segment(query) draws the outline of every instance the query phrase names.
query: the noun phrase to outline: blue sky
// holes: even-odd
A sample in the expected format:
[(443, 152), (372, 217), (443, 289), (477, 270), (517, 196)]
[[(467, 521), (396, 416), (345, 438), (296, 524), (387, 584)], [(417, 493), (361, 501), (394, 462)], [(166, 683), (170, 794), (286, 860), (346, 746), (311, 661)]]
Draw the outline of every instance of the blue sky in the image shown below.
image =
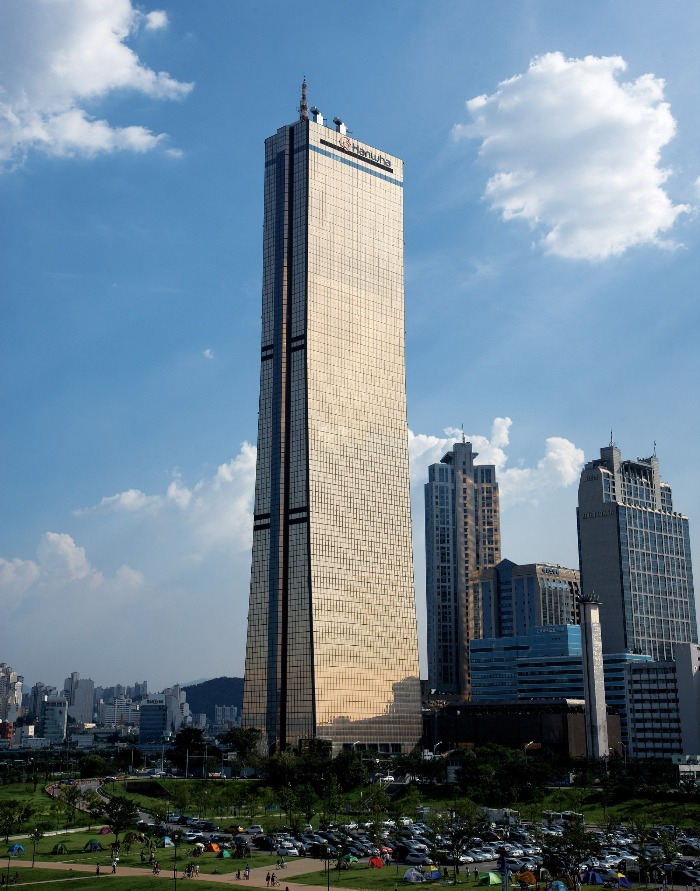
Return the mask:
[(4, 610), (0, 656), (28, 680), (59, 684), (74, 669), (102, 684), (148, 679), (150, 687), (243, 671), (258, 390), (263, 139), (296, 117), (301, 79), (327, 119), (339, 115), (357, 138), (405, 160), (406, 344), (418, 624), (424, 639), (422, 481), (462, 425), (485, 461), (497, 463), (501, 482), (503, 556), (577, 566), (575, 510), (578, 471), (613, 436), (626, 457), (649, 456), (655, 445), (677, 509), (689, 515), (696, 555), (700, 520), (700, 473), (693, 443), (698, 441), (698, 268), (700, 7), (689, 0), (663, 6), (646, 0), (503, 2), (266, 3), (243, 0), (173, 0), (164, 7), (121, 0), (5, 0), (0, 3), (0, 244), (2, 255), (2, 486), (0, 565)]

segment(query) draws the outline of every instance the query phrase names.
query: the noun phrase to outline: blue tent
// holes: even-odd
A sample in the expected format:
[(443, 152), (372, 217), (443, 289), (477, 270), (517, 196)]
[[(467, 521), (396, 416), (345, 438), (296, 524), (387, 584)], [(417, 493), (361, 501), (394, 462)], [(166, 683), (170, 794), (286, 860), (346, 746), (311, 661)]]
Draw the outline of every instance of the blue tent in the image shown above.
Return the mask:
[(26, 853), (26, 849), (22, 845), (18, 844), (14, 844), (8, 848), (8, 854), (12, 855), (16, 855), (20, 853)]

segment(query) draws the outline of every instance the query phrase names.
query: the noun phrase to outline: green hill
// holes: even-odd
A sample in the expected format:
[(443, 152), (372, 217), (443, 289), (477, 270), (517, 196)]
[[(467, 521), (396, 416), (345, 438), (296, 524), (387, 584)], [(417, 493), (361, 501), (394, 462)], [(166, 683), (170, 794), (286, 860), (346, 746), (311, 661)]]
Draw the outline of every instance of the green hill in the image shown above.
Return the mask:
[(187, 701), (192, 713), (205, 713), (210, 721), (214, 721), (215, 713), (215, 706), (237, 706), (240, 712), (242, 708), (243, 692), (243, 678), (235, 677), (220, 677), (182, 688), (187, 693)]

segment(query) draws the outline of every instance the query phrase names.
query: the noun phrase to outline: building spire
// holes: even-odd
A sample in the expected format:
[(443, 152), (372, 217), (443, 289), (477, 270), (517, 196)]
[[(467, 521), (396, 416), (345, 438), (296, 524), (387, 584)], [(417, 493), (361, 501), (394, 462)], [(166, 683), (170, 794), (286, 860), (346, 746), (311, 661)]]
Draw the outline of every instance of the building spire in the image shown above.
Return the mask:
[(306, 81), (304, 76), (303, 82), (301, 88), (301, 100), (299, 108), (299, 119), (302, 121), (308, 121), (308, 106), (306, 93), (307, 89)]
[(461, 426), (462, 434), (462, 443), (465, 444), (466, 442), (466, 440), (464, 432), (464, 427), (463, 422)]

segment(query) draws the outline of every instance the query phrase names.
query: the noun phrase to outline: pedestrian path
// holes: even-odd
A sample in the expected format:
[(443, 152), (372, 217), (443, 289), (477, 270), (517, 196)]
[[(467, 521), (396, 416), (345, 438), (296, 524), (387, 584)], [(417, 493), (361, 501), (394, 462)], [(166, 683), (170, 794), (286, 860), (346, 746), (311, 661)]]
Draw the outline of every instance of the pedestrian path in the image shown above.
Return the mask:
[[(269, 887), (266, 880), (268, 873), (274, 871), (283, 888), (286, 880), (291, 877), (325, 869), (325, 861), (304, 858), (286, 863), (284, 870), (271, 870), (269, 866), (252, 868), (249, 880), (236, 880), (235, 872), (224, 874), (211, 874), (201, 873), (199, 878), (207, 881), (244, 887), (263, 888)], [(55, 861), (37, 861), (34, 866), (66, 871), (95, 874), (95, 866), (91, 864), (64, 863)], [(117, 866), (117, 875), (126, 876), (142, 876), (153, 874), (147, 869), (125, 866)], [(295, 881), (292, 891), (319, 891), (319, 886), (302, 884)], [(12, 870), (31, 870), (31, 862), (17, 860), (12, 862)], [(173, 879), (172, 870), (162, 869), (157, 878)], [(108, 878), (111, 874), (111, 865), (105, 864), (101, 869), (101, 876)], [(357, 891), (357, 889), (345, 889), (334, 884), (333, 891)], [(183, 874), (179, 869), (178, 878)]]

